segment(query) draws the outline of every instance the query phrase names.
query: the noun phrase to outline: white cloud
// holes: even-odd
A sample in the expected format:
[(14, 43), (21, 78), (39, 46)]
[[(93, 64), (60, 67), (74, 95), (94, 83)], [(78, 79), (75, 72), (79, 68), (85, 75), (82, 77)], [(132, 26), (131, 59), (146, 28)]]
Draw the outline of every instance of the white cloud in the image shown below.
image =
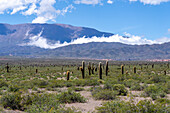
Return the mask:
[(28, 7), (22, 6), (20, 7), (12, 9), (14, 10), (10, 13), (13, 14), (14, 14), (18, 12), (19, 11), (21, 11), (27, 8)]
[(113, 4), (113, 1), (112, 0), (108, 0), (107, 3), (109, 4)]
[(163, 2), (169, 2), (170, 0), (129, 0), (130, 2), (139, 1), (145, 4), (156, 5), (158, 5)]
[[(153, 44), (161, 44), (166, 42), (170, 42), (170, 38), (166, 38), (166, 37), (160, 39), (154, 40), (149, 40), (145, 38), (141, 38), (140, 36), (135, 36), (128, 33), (126, 33), (124, 34), (130, 38), (125, 38), (121, 36), (117, 35), (109, 36), (111, 37), (107, 37), (101, 36), (103, 37), (97, 37), (95, 36), (91, 38), (86, 38), (85, 36), (80, 38), (78, 38), (69, 42), (60, 43), (60, 41), (56, 41), (56, 43), (53, 43), (53, 44), (49, 42), (46, 38), (42, 37), (41, 35), (43, 31), (41, 31), (38, 35), (30, 37), (30, 42), (22, 44), (19, 45), (22, 46), (34, 46), (47, 49), (53, 49), (65, 46), (76, 44), (80, 44), (94, 42), (118, 42), (126, 44), (135, 45)], [(28, 34), (27, 35), (28, 37)]]
[(75, 0), (74, 3), (77, 4), (83, 4), (92, 5), (101, 4), (101, 0)]
[(22, 15), (36, 15), (36, 18), (31, 22), (36, 23), (44, 23), (48, 21), (55, 21), (55, 18), (60, 15), (65, 15), (65, 13), (70, 12), (71, 12), (71, 9), (75, 8), (71, 5), (67, 6), (67, 7), (60, 10), (61, 9), (56, 9), (54, 5), (56, 4), (56, 0), (0, 0), (0, 14), (4, 14), (6, 11), (9, 15), (9, 13), (12, 15), (18, 12), (21, 12)]
[(37, 12), (36, 8), (38, 7), (33, 3), (29, 8), (27, 11), (21, 13), (24, 15), (31, 15)]

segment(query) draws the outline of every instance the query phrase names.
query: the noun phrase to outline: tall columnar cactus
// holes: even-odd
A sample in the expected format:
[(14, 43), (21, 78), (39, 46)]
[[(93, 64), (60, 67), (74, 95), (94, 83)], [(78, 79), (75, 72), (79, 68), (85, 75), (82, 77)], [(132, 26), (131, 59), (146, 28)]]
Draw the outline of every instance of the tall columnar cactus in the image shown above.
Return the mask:
[(154, 64), (152, 64), (152, 68), (154, 68)]
[(97, 67), (95, 67), (95, 72), (97, 72)]
[(70, 72), (68, 70), (67, 72), (67, 82), (69, 80), (70, 76)]
[(7, 73), (9, 73), (9, 67), (7, 62), (6, 70), (7, 68)]
[(121, 65), (121, 72), (123, 76), (124, 73), (124, 65)]
[(108, 68), (109, 70), (108, 65), (108, 61), (106, 61), (106, 76), (108, 76)]
[(99, 79), (102, 79), (102, 65), (100, 61), (99, 66)]
[(169, 62), (167, 65), (167, 68), (169, 68)]
[(136, 67), (134, 67), (134, 74), (136, 74)]
[(36, 73), (38, 73), (38, 69), (36, 69)]
[(166, 70), (164, 70), (164, 75), (166, 75)]
[(86, 62), (82, 61), (82, 68), (81, 66), (82, 77), (84, 80), (85, 76), (85, 63)]
[(91, 75), (91, 65), (90, 61), (88, 65), (89, 75)]
[(94, 74), (94, 63), (92, 63), (92, 74)]

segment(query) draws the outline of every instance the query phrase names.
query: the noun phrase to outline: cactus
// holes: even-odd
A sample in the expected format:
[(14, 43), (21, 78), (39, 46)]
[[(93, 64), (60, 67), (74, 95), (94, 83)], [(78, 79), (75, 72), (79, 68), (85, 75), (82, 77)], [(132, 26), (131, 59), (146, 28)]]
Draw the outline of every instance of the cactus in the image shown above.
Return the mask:
[(169, 68), (169, 62), (167, 65), (167, 68)]
[(95, 72), (97, 72), (97, 67), (95, 67)]
[(90, 61), (88, 65), (89, 75), (91, 75), (91, 65)]
[(92, 74), (94, 74), (94, 63), (92, 63)]
[(124, 65), (121, 65), (121, 72), (123, 76), (124, 73)]
[(70, 76), (70, 72), (68, 70), (67, 72), (67, 82), (69, 80)]
[(99, 79), (102, 79), (102, 65), (100, 61), (99, 66)]
[(134, 74), (136, 74), (136, 67), (134, 67)]
[(81, 66), (82, 77), (84, 80), (85, 76), (85, 63), (86, 62), (82, 61), (82, 68)]
[(154, 68), (154, 64), (152, 64), (152, 68)]
[(108, 61), (106, 61), (106, 76), (108, 76), (108, 68), (109, 70), (108, 65)]
[(36, 69), (36, 73), (38, 73), (38, 69)]
[(166, 69), (164, 72), (164, 75), (166, 75)]
[(9, 73), (9, 67), (7, 62), (6, 70), (7, 68), (7, 73)]

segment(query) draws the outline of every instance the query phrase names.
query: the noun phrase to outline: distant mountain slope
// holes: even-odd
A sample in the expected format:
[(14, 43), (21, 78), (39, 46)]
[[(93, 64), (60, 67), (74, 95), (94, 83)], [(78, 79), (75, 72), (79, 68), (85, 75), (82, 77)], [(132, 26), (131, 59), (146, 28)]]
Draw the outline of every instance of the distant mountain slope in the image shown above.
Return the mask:
[[(18, 44), (24, 43), (30, 41), (30, 37), (37, 35), (42, 31), (43, 31), (41, 35), (44, 38), (49, 41), (54, 42), (58, 41), (62, 42), (66, 41), (69, 42), (73, 39), (74, 39), (85, 36), (90, 37), (95, 36), (100, 37), (104, 35), (104, 36), (108, 37), (113, 35), (115, 35), (111, 33), (101, 32), (91, 28), (81, 27), (77, 27), (69, 25), (63, 24), (22, 24), (14, 25), (4, 24), (0, 24), (0, 56), (7, 56), (12, 55), (12, 56), (35, 57), (63, 57), (86, 58), (106, 59), (121, 60), (135, 60), (158, 59), (170, 59), (170, 42), (162, 44), (146, 45), (130, 45), (114, 42), (109, 43), (103, 42), (93, 42), (85, 44), (83, 44), (71, 45), (54, 49), (43, 49), (38, 47), (32, 46), (19, 46)], [(125, 37), (123, 38), (127, 38), (129, 37)]]
[(114, 43), (116, 42), (111, 43), (101, 42), (102, 43), (96, 42), (92, 42), (94, 43), (81, 44), (75, 45), (71, 45), (55, 49), (43, 49), (35, 47), (28, 47), (30, 46), (25, 47), (21, 47), (17, 46), (17, 48), (15, 48), (11, 47), (10, 49), (6, 49), (0, 50), (0, 56), (8, 55), (11, 54), (15, 56), (34, 57), (61, 57), (84, 58), (106, 59), (121, 60), (137, 60), (156, 59), (170, 59), (170, 42), (168, 43), (161, 44), (147, 45), (129, 45), (118, 43)]
[(20, 24), (14, 25), (4, 24), (0, 24), (0, 42), (2, 42), (6, 45), (9, 46), (18, 44), (29, 41), (29, 37), (32, 36), (39, 34), (42, 30), (43, 31), (41, 36), (45, 38), (50, 41), (58, 41), (62, 42), (66, 41), (69, 42), (73, 39), (74, 39), (85, 36), (90, 37), (94, 36), (98, 36), (100, 37), (104, 35), (104, 36), (108, 36), (115, 35), (111, 33), (101, 32), (97, 30), (91, 28), (81, 27), (77, 27), (69, 25), (63, 24)]

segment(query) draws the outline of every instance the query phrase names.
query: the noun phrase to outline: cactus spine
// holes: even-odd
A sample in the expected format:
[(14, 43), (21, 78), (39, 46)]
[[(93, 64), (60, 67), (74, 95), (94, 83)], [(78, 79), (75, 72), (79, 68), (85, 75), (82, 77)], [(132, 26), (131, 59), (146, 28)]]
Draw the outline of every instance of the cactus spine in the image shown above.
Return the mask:
[(108, 76), (108, 61), (106, 61), (106, 76)]
[(134, 74), (136, 74), (136, 67), (134, 67)]
[(99, 79), (102, 79), (102, 65), (100, 61), (99, 66)]
[(82, 75), (83, 80), (85, 77), (85, 63), (86, 62), (82, 61), (82, 69), (81, 67)]
[(70, 76), (70, 72), (68, 70), (67, 72), (67, 82), (69, 80)]
[(124, 65), (121, 65), (121, 72), (123, 76), (124, 73)]

